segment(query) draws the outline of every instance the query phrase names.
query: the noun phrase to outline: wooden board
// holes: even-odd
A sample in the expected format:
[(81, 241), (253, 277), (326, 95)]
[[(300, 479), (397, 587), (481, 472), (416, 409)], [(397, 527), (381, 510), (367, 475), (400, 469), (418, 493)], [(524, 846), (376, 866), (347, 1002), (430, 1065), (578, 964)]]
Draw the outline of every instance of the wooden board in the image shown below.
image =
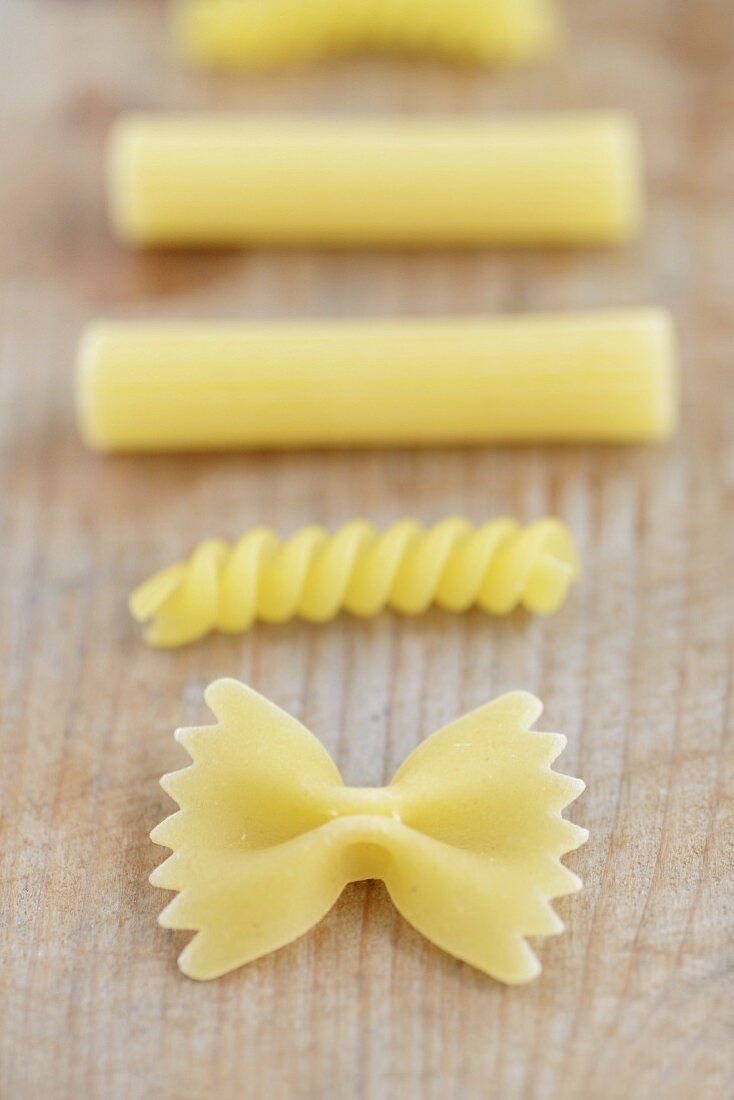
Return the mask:
[[(10, 1098), (377, 1098), (636, 1100), (734, 1096), (732, 1041), (732, 637), (734, 629), (734, 320), (734, 8), (729, 0), (574, 0), (568, 3), (571, 39), (565, 56), (542, 68), (498, 74), (457, 71), (439, 64), (360, 61), (250, 79), (191, 75), (166, 58), (162, 7), (152, 0), (0, 0), (0, 477), (0, 674), (2, 765), (0, 1096)], [(215, 983), (199, 985), (180, 977), (174, 961), (186, 938), (156, 928), (163, 897), (146, 879), (161, 857), (147, 833), (171, 808), (157, 778), (185, 761), (171, 730), (205, 718), (201, 689), (220, 674), (238, 675), (302, 718), (325, 742), (352, 784), (382, 783), (412, 747), (446, 720), (514, 686), (533, 690), (546, 701), (546, 726), (570, 735), (563, 766), (589, 783), (572, 817), (591, 829), (591, 842), (567, 861), (587, 882), (585, 893), (558, 904), (569, 933), (542, 946), (543, 977), (527, 989), (504, 989), (429, 946), (396, 915), (378, 884), (353, 886), (318, 930), (286, 950)], [(676, 313), (683, 348), (685, 425), (674, 446), (623, 450), (582, 448), (101, 459), (83, 452), (73, 422), (72, 363), (79, 327), (91, 317), (424, 314), (624, 305), (661, 302)], [(121, 108), (235, 108), (256, 110), (481, 111), (615, 106), (635, 111), (645, 131), (652, 201), (645, 238), (631, 249), (585, 253), (373, 254), (290, 253), (134, 255), (115, 245), (105, 225), (101, 154), (108, 124)], [(288, 532), (315, 519), (334, 526), (357, 511), (382, 523), (408, 512), (428, 521), (458, 510), (472, 516), (562, 514), (574, 527), (585, 561), (585, 581), (557, 619), (492, 622), (478, 614), (265, 628), (173, 654), (148, 652), (124, 607), (132, 584), (209, 534), (235, 535), (259, 521)]]

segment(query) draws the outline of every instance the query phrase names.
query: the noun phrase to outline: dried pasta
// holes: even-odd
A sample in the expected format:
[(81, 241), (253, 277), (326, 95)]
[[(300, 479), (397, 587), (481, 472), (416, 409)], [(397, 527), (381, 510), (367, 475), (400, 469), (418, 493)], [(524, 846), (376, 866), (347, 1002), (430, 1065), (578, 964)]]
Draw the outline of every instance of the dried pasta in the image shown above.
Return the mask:
[(135, 114), (122, 117), (112, 131), (109, 155), (109, 203), (113, 224), (122, 239), (135, 245), (178, 246), (285, 245), (425, 247), (431, 245), (478, 247), (489, 244), (608, 245), (631, 239), (640, 227), (643, 203), (640, 142), (635, 124), (625, 113), (587, 113), (501, 118), (317, 118)]
[(560, 37), (560, 21), (554, 0), (177, 0), (171, 7), (173, 37), (178, 54), (191, 63), (215, 67), (261, 68), (299, 62), (345, 52), (368, 51), (394, 51), (446, 56), (458, 61), (486, 64), (524, 62), (552, 52)]
[(586, 830), (564, 819), (561, 811), (585, 789), (582, 781), (554, 772), (551, 766), (566, 745), (565, 736), (531, 731), (543, 708), (537, 699), (523, 691), (506, 695), (445, 727), (418, 747), (403, 764), (388, 787), (373, 789), (348, 788), (324, 748), (300, 723), (237, 681), (223, 679), (210, 687), (205, 696), (218, 721), (215, 726), (178, 731), (177, 737), (193, 759), (192, 766), (163, 778), (162, 786), (181, 808), (153, 831), (152, 840), (174, 852), (150, 877), (154, 886), (179, 892), (158, 918), (163, 927), (197, 932), (178, 960), (183, 973), (198, 980), (213, 979), (285, 945), (307, 932), (330, 910), (348, 882), (381, 878), (402, 916), (438, 947), (505, 983), (518, 984), (536, 978), (541, 966), (524, 937), (559, 934), (564, 928), (550, 901), (580, 889), (580, 879), (560, 862), (562, 856), (586, 842)]
[(284, 542), (269, 528), (253, 528), (235, 546), (216, 539), (201, 544), (187, 561), (165, 568), (139, 587), (130, 599), (131, 612), (139, 622), (149, 622), (146, 637), (152, 646), (171, 647), (190, 643), (216, 629), (235, 634), (246, 630), (257, 620), (280, 624), (297, 616), (315, 622), (327, 622), (343, 610), (362, 617), (374, 616), (387, 607), (408, 615), (422, 614), (433, 604), (456, 613), (477, 606), (489, 614), (504, 615), (520, 607), (537, 614), (550, 614), (559, 608), (580, 571), (577, 553), (566, 525), (550, 517), (524, 527), (512, 519), (501, 518), (475, 528), (467, 520), (457, 517), (445, 519), (427, 530), (413, 519), (398, 521), (381, 534), (368, 521), (354, 520), (332, 535), (320, 526), (305, 527)]
[(523, 316), (499, 318), (447, 318), (335, 321), (212, 323), (99, 323), (89, 328), (80, 346), (77, 393), (80, 426), (88, 445), (103, 451), (153, 451), (203, 449), (450, 444), (543, 441), (637, 442), (669, 437), (677, 423), (675, 347), (670, 317), (659, 310), (631, 310), (615, 313)]

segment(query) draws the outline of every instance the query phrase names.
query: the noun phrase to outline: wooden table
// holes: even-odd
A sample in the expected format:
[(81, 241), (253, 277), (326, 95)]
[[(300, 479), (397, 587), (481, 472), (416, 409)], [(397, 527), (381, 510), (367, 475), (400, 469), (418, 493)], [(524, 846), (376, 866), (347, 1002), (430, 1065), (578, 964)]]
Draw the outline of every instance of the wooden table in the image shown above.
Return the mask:
[[(252, 79), (193, 75), (166, 58), (163, 10), (154, 0), (0, 0), (0, 342), (2, 819), (0, 1096), (13, 1100), (48, 1097), (193, 1099), (238, 1097), (631, 1100), (732, 1096), (732, 705), (734, 422), (734, 6), (730, 0), (574, 0), (568, 4), (572, 35), (566, 55), (542, 68), (493, 74), (413, 62), (359, 61)], [(162, 856), (147, 833), (172, 807), (157, 779), (186, 761), (172, 728), (204, 720), (203, 687), (222, 674), (237, 675), (301, 717), (326, 743), (351, 783), (380, 784), (423, 737), (463, 711), (515, 686), (534, 690), (546, 703), (545, 725), (570, 736), (562, 768), (585, 777), (589, 789), (571, 815), (592, 830), (590, 843), (567, 860), (586, 880), (586, 891), (557, 905), (569, 931), (541, 947), (544, 975), (531, 987), (507, 990), (434, 949), (398, 917), (379, 884), (353, 886), (317, 930), (291, 947), (212, 984), (196, 984), (180, 976), (174, 961), (186, 938), (155, 926), (164, 897), (146, 879)], [(91, 317), (427, 314), (608, 306), (660, 302), (675, 311), (683, 347), (685, 422), (679, 441), (669, 447), (524, 449), (100, 459), (84, 452), (74, 428), (72, 392), (73, 349), (81, 327)], [(130, 254), (113, 242), (103, 215), (102, 153), (108, 124), (124, 108), (484, 112), (608, 106), (632, 109), (645, 130), (652, 200), (645, 238), (632, 248), (599, 252)], [(574, 527), (585, 561), (585, 581), (553, 621), (448, 616), (264, 628), (171, 654), (147, 651), (124, 606), (133, 583), (212, 533), (232, 536), (261, 521), (287, 532), (310, 520), (335, 525), (358, 511), (383, 524), (407, 512), (428, 521), (458, 510), (472, 516), (561, 514)]]

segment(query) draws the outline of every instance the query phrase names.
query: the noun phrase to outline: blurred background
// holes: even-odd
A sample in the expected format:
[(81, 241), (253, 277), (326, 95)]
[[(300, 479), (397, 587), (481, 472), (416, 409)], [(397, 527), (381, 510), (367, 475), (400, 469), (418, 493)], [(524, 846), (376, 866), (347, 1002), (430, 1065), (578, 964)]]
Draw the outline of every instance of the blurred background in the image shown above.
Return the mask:
[[(258, 74), (201, 72), (185, 67), (171, 53), (164, 6), (155, 0), (0, 0), (0, 716), (4, 772), (0, 984), (6, 1011), (0, 1050), (0, 1092), (9, 1097), (357, 1097), (625, 1098), (723, 1096), (731, 1093), (731, 851), (731, 685), (734, 450), (734, 314), (734, 5), (728, 0), (565, 0), (566, 41), (560, 53), (535, 65), (487, 69), (416, 58), (348, 57)], [(146, 834), (172, 807), (157, 785), (160, 774), (184, 765), (170, 731), (205, 719), (202, 688), (218, 675), (237, 675), (297, 715), (324, 741), (350, 784), (380, 784), (428, 732), (501, 691), (522, 686), (545, 699), (547, 725), (570, 736), (562, 770), (585, 777), (589, 789), (572, 818), (592, 830), (592, 841), (566, 861), (587, 881), (584, 893), (558, 904), (569, 933), (542, 946), (543, 979), (524, 991), (503, 989), (434, 950), (399, 919), (378, 884), (354, 885), (315, 933), (282, 952), (207, 987), (185, 981), (174, 960), (186, 937), (155, 928), (161, 898), (146, 882), (160, 855)], [(670, 307), (683, 345), (684, 425), (674, 444), (647, 448), (541, 447), (101, 459), (84, 451), (73, 421), (73, 366), (78, 333), (95, 316), (210, 318), (468, 314), (643, 305)], [(104, 210), (104, 147), (109, 126), (123, 109), (483, 114), (610, 107), (632, 111), (643, 133), (650, 202), (643, 236), (629, 247), (596, 250), (132, 252), (114, 240)], [(471, 517), (560, 515), (572, 526), (585, 563), (584, 584), (554, 621), (449, 616), (265, 627), (170, 655), (147, 651), (125, 608), (133, 584), (211, 534), (232, 538), (261, 522), (286, 534), (307, 522), (335, 525), (360, 513), (381, 525), (407, 513), (427, 522), (458, 511)]]

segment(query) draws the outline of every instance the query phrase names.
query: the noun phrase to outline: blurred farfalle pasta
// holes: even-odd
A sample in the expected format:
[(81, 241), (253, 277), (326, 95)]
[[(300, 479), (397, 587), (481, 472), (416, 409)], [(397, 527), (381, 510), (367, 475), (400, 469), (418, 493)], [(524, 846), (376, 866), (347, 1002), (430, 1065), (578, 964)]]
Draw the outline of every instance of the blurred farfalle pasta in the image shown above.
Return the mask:
[(347, 247), (480, 247), (488, 245), (612, 246), (636, 236), (643, 220), (644, 196), (641, 143), (635, 121), (623, 112), (579, 112), (499, 117), (260, 116), (248, 114), (134, 114), (121, 116), (110, 134), (108, 161), (109, 212), (121, 239), (138, 246), (244, 246), (255, 245)]
[(217, 539), (202, 543), (187, 560), (163, 569), (138, 588), (130, 599), (131, 614), (141, 622), (148, 622), (147, 642), (160, 648), (188, 644), (215, 630), (239, 634), (258, 620), (279, 624), (295, 617), (325, 623), (344, 610), (361, 617), (372, 617), (387, 607), (407, 615), (423, 614), (433, 603), (448, 611), (465, 612), (476, 605), (488, 614), (505, 615), (520, 607), (541, 615), (557, 611), (580, 572), (579, 557), (567, 526), (555, 518), (545, 518), (524, 527), (512, 519), (500, 518), (475, 527), (461, 517), (449, 517), (428, 529), (411, 519), (400, 520), (381, 533), (365, 520), (352, 521), (332, 535), (319, 525), (308, 526), (283, 542), (269, 528), (254, 528), (233, 545)]
[(311, 60), (343, 53), (382, 51), (447, 57), (455, 61), (484, 64), (525, 62), (543, 57), (555, 50), (561, 35), (560, 20), (555, 0), (175, 0), (170, 9), (174, 48), (180, 57), (194, 64), (215, 67), (264, 68)]

